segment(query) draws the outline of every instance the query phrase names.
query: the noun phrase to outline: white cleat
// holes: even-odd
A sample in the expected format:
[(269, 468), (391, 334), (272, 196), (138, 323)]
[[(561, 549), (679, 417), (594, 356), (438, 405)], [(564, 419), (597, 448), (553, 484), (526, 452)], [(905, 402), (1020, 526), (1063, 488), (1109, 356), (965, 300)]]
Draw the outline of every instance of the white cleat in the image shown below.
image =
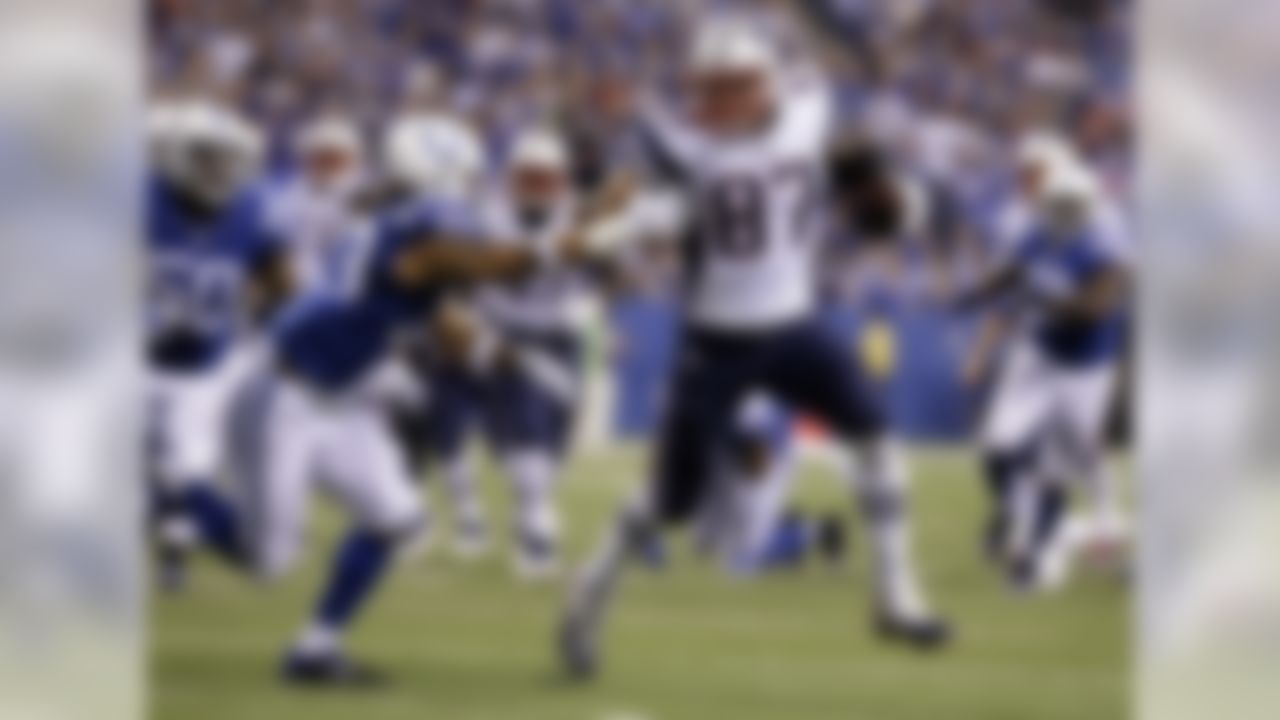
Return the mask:
[(1045, 548), (1038, 553), (1011, 561), (1008, 570), (1008, 578), (1011, 588), (1016, 594), (1029, 596), (1057, 594), (1070, 582), (1073, 558), (1071, 549), (1066, 543), (1058, 541)]
[(545, 583), (559, 578), (562, 570), (557, 545), (554, 541), (544, 538), (535, 539), (527, 538), (516, 548), (513, 558), (513, 565), (516, 576), (523, 581), (531, 583)]
[(1016, 584), (1019, 590), (1028, 594), (1046, 595), (1059, 593), (1068, 585), (1074, 574), (1076, 559), (1088, 543), (1092, 530), (1091, 523), (1085, 518), (1077, 516), (1068, 516), (1054, 535), (1039, 552), (1033, 554), (1023, 569), (1023, 575)]
[(465, 521), (460, 523), (456, 529), (452, 542), (452, 549), (454, 556), (460, 560), (471, 562), (481, 559), (488, 554), (490, 548), (489, 535), (483, 521)]
[(1075, 544), (1067, 537), (1061, 537), (1053, 542), (1041, 552), (1036, 573), (1034, 591), (1040, 594), (1054, 594), (1060, 592), (1069, 582), (1072, 575)]

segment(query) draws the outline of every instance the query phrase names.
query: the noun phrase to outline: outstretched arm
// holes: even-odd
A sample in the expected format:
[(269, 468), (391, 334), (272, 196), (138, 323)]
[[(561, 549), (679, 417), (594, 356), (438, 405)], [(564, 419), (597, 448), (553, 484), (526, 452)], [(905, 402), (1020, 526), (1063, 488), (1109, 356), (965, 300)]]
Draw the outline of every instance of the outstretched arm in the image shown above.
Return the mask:
[(450, 282), (472, 282), (499, 281), (519, 278), (535, 270), (541, 261), (533, 251), (513, 243), (509, 244), (485, 243), (459, 238), (443, 238), (415, 244), (404, 251), (395, 259), (394, 270), (397, 280), (408, 286), (419, 286)]
[(991, 370), (996, 353), (1008, 332), (1009, 320), (1002, 314), (994, 313), (982, 319), (974, 341), (965, 356), (961, 371), (962, 382), (969, 387), (976, 386), (986, 378)]
[(974, 286), (960, 293), (952, 302), (954, 308), (962, 312), (968, 312), (990, 302), (996, 298), (1014, 288), (1020, 280), (1020, 273), (1017, 268), (1011, 265), (1006, 265), (993, 271)]
[(1117, 310), (1123, 303), (1129, 287), (1128, 271), (1118, 266), (1111, 266), (1094, 275), (1079, 291), (1059, 301), (1052, 306), (1052, 311), (1062, 317), (1075, 320), (1091, 320), (1103, 317)]

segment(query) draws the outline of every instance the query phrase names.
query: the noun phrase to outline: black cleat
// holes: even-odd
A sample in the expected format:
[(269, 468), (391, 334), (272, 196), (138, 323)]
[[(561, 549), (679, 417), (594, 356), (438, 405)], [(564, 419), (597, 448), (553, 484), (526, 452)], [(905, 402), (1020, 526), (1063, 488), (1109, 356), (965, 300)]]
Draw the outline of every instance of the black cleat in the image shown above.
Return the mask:
[(950, 623), (942, 618), (900, 619), (881, 614), (876, 620), (876, 632), (885, 641), (902, 643), (920, 651), (930, 651), (942, 649), (952, 641), (953, 633)]
[(1038, 564), (1033, 556), (1028, 555), (1023, 557), (1016, 558), (1007, 563), (1006, 574), (1009, 587), (1015, 592), (1021, 594), (1033, 594), (1039, 586), (1040, 576)]
[(180, 594), (186, 589), (188, 580), (188, 573), (186, 553), (178, 549), (170, 547), (161, 547), (157, 554), (156, 576), (161, 591), (167, 594)]
[(316, 656), (308, 656), (296, 653), (290, 653), (283, 662), (281, 672), (282, 679), (289, 684), (301, 687), (318, 688), (340, 688), (371, 689), (386, 685), (388, 680), (385, 674), (375, 668), (358, 663), (340, 653), (336, 654)]
[(822, 519), (818, 525), (817, 540), (818, 554), (827, 566), (834, 569), (844, 567), (847, 563), (850, 542), (843, 518), (838, 515), (831, 515)]

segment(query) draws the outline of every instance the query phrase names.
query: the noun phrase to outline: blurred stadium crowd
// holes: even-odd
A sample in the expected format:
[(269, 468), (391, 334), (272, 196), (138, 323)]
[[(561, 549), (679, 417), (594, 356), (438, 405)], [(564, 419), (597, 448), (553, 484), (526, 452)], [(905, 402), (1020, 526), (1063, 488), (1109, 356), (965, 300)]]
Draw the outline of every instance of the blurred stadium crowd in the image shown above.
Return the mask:
[[(965, 274), (979, 261), (1001, 197), (1011, 180), (1012, 139), (1029, 129), (1053, 126), (1074, 140), (1099, 173), (1109, 192), (1126, 198), (1132, 181), (1129, 3), (1115, 0), (796, 0), (431, 0), (156, 0), (150, 4), (150, 73), (155, 98), (211, 95), (232, 101), (269, 129), (271, 168), (287, 173), (293, 133), (319, 114), (351, 115), (372, 135), (394, 114), (406, 108), (440, 107), (468, 116), (488, 136), (497, 162), (516, 131), (532, 122), (554, 116), (572, 130), (581, 183), (594, 183), (605, 165), (634, 151), (627, 117), (638, 86), (673, 75), (680, 45), (697, 18), (726, 9), (753, 13), (790, 48), (816, 56), (838, 83), (843, 126), (878, 141), (926, 192), (929, 212), (914, 241), (921, 288)], [(832, 286), (856, 293), (860, 281), (838, 272)]]
[[(938, 300), (981, 275), (998, 241), (1001, 207), (1017, 184), (1019, 141), (1046, 129), (1064, 137), (1091, 166), (1105, 195), (1128, 207), (1133, 173), (1130, 4), (1124, 0), (606, 0), (154, 0), (150, 6), (150, 85), (156, 102), (193, 97), (214, 97), (244, 110), (266, 131), (269, 174), (283, 179), (295, 174), (305, 131), (319, 119), (336, 116), (361, 128), (375, 175), (383, 132), (395, 118), (426, 109), (458, 114), (479, 130), (489, 144), (490, 179), (496, 181), (520, 130), (550, 121), (566, 131), (579, 184), (590, 190), (613, 169), (644, 163), (644, 144), (633, 113), (644, 92), (678, 83), (682, 47), (702, 19), (725, 11), (750, 16), (792, 55), (817, 65), (835, 81), (842, 134), (872, 141), (908, 186), (909, 221), (889, 251), (863, 237), (831, 243), (821, 269), (828, 321), (893, 382), (889, 392), (895, 414), (911, 437), (958, 439), (968, 434), (980, 394), (966, 377), (964, 348), (975, 328), (943, 310)], [(607, 411), (613, 431), (642, 436), (652, 427), (673, 347), (679, 260), (657, 245), (619, 277), (610, 314), (614, 398)]]

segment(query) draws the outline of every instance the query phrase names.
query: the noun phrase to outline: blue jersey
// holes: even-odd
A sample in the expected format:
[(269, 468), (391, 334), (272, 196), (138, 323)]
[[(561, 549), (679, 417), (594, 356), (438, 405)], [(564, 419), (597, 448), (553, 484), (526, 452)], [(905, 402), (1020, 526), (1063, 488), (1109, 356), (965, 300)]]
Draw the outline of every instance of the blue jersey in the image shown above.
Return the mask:
[(198, 371), (215, 365), (245, 326), (245, 285), (250, 272), (267, 262), (281, 247), (268, 228), (259, 194), (247, 191), (223, 209), (215, 211), (204, 210), (163, 179), (155, 179), (149, 189), (147, 216), (148, 272), (147, 325), (153, 365), (179, 371)]
[(1056, 238), (1040, 228), (1030, 231), (1018, 248), (1016, 258), (1022, 273), (1024, 289), (1032, 306), (1027, 321), (1035, 343), (1051, 359), (1061, 364), (1078, 366), (1099, 364), (1115, 360), (1122, 350), (1124, 338), (1124, 320), (1121, 312), (1115, 311), (1099, 318), (1081, 319), (1056, 317), (1038, 310), (1035, 306), (1041, 297), (1058, 297), (1077, 292), (1102, 273), (1124, 267), (1127, 262), (1123, 251), (1096, 232), (1082, 232), (1068, 238)]
[(379, 219), (374, 228), (370, 251), (362, 257), (358, 286), (347, 293), (334, 289), (319, 289), (295, 300), (279, 317), (275, 325), (276, 352), (288, 373), (324, 390), (342, 390), (362, 378), (389, 353), (400, 329), (420, 327), (439, 300), (440, 287), (405, 287), (396, 280), (393, 270), (397, 259), (409, 248), (447, 236), (472, 236), (478, 231), (472, 214), (460, 205), (424, 200), (397, 207)]

